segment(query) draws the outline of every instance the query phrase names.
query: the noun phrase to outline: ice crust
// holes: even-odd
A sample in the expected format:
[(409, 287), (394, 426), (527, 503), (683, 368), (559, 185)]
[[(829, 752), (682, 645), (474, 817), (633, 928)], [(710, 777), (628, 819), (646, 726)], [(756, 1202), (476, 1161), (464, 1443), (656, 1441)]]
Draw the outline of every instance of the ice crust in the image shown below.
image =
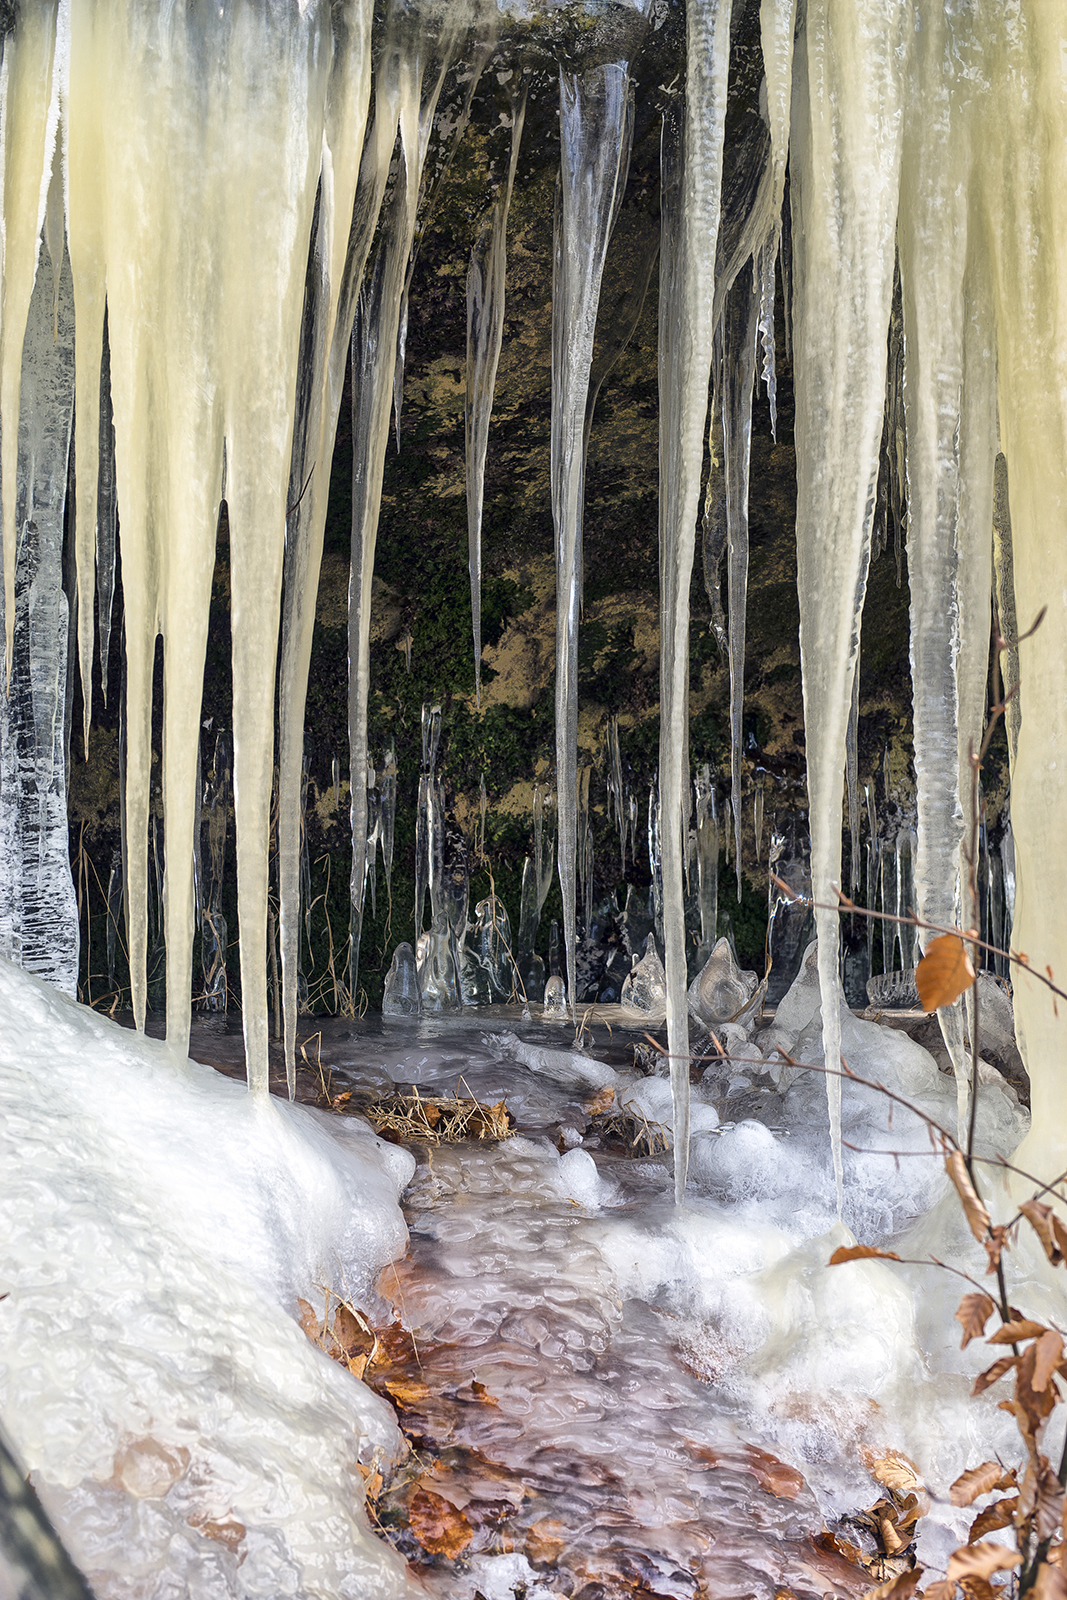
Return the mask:
[(294, 1319), (296, 1294), (321, 1302), (317, 1285), (330, 1284), (358, 1304), (372, 1302), (375, 1274), (405, 1248), (406, 1230), (396, 1202), (415, 1165), (407, 1153), (381, 1143), (365, 1125), (250, 1096), (242, 1086), (114, 1026), (3, 960), (0, 967), (0, 1214), (4, 1219), (0, 1312), (0, 1412), (13, 1443), (98, 1597), (335, 1595), (396, 1597), (409, 1592), (401, 1561), (371, 1536), (363, 1514), (359, 1463), (396, 1456), (400, 1436), (386, 1406), (311, 1346)]

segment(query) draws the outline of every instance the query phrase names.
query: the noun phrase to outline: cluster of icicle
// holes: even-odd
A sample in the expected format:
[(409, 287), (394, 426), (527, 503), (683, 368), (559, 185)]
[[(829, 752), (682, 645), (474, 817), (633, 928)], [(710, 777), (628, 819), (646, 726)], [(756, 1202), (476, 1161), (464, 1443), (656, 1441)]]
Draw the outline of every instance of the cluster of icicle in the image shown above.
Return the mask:
[[(188, 1042), (200, 691), (220, 501), (228, 506), (232, 584), (234, 773), (244, 1023), (251, 1085), (267, 1087), (267, 852), (279, 638), (279, 859), (287, 1053), (292, 1064), (297, 956), (302, 723), (332, 446), (351, 334), (355, 391), (350, 723), (352, 773), (366, 771), (370, 593), (389, 412), (400, 403), (407, 292), (433, 122), (446, 77), (462, 60), (467, 105), (448, 110), (455, 137), (501, 32), (535, 26), (540, 9), (473, 0), (392, 0), (372, 36), (372, 0), (234, 0), (172, 8), (147, 0), (27, 0), (9, 11), (1, 72), (3, 265), (0, 383), (4, 606), (11, 691), (4, 713), (2, 849), (23, 853), (12, 905), (44, 878), (62, 753), (67, 614), (54, 573), (73, 406), (77, 575), (75, 628), (89, 725), (95, 582), (105, 662), (119, 513), (125, 622), (125, 788), (127, 901), (135, 1012), (144, 1017), (153, 659), (157, 634), (164, 639), (167, 1034), (180, 1049)], [(1024, 714), (1012, 724), (1013, 816), (1019, 857), (1015, 942), (1067, 975), (1067, 919), (1058, 914), (1067, 821), (1067, 545), (1063, 525), (1067, 488), (1067, 117), (1065, 15), (1045, 0), (948, 6), (897, 0), (765, 0), (759, 9), (765, 73), (761, 135), (737, 151), (725, 145), (732, 0), (688, 0), (685, 67), (663, 123), (660, 321), (662, 695), (659, 793), (669, 1045), (673, 1058), (678, 1194), (685, 1186), (688, 1084), (682, 877), (688, 822), (688, 601), (698, 525), (713, 563), (727, 549), (735, 826), (740, 828), (738, 740), (743, 673), (748, 437), (756, 367), (773, 395), (773, 303), (779, 258), (795, 377), (801, 639), (815, 899), (829, 908), (840, 876), (842, 795), (887, 385), (887, 340), (899, 267), (918, 797), (917, 910), (935, 922), (955, 919), (967, 750), (982, 724), (993, 568), (994, 464), (1000, 446), (1010, 481), (1011, 519), (998, 518), (999, 616), (1027, 625), (1047, 600), (1054, 608), (1041, 634), (1016, 654)], [(559, 857), (570, 986), (575, 962), (577, 631), (581, 603), (583, 463), (597, 385), (592, 344), (606, 250), (626, 180), (633, 115), (630, 65), (653, 7), (638, 0), (605, 13), (618, 49), (559, 65), (561, 176), (554, 283), (552, 478), (558, 581), (557, 745)], [(511, 164), (474, 244), (468, 292), (471, 575), (477, 650), (481, 480), (504, 301), (506, 222), (525, 105), (521, 50), (514, 53)], [(1062, 1126), (1053, 1008), (1022, 983), (1019, 1012), (1034, 1081), (1035, 1128)], [(817, 912), (827, 1059), (839, 1053), (837, 916)], [(368, 831), (366, 785), (353, 784), (353, 952), (357, 957)], [(7, 906), (3, 938), (33, 944), (38, 927)], [(701, 512), (702, 470), (710, 435), (712, 470)], [(835, 1127), (839, 1087), (827, 1079)], [(945, 1025), (958, 1058), (959, 1022)]]

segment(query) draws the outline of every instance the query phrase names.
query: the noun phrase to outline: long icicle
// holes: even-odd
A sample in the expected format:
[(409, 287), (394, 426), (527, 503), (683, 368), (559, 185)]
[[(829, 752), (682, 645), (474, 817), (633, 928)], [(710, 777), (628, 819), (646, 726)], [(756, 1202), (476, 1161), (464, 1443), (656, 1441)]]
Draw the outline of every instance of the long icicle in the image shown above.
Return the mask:
[(435, 14), (437, 34), (423, 21), (422, 48), (416, 52), (397, 47), (401, 156), (394, 192), (382, 225), (381, 237), (370, 278), (361, 291), (351, 344), (353, 368), (353, 462), (352, 551), (349, 593), (349, 726), (352, 850), (350, 913), (349, 996), (356, 1001), (363, 898), (367, 861), (367, 707), (370, 667), (371, 592), (383, 473), (393, 395), (398, 329), (405, 273), (415, 231), (421, 176), (436, 107), (447, 71), (463, 41), (472, 14), (466, 5), (453, 4)]
[(552, 505), (556, 539), (557, 624), (556, 647), (556, 753), (558, 825), (558, 867), (563, 899), (568, 996), (573, 1011), (577, 982), (575, 878), (577, 847), (577, 658), (582, 575), (582, 508), (585, 420), (599, 290), (620, 185), (628, 159), (623, 133), (630, 124), (627, 62), (617, 60), (576, 73), (560, 67), (561, 184), (553, 295), (553, 364), (551, 453)]
[(661, 224), (660, 311), (660, 560), (661, 632), (660, 777), (668, 1038), (673, 1106), (676, 1203), (683, 1200), (688, 1166), (689, 1126), (689, 1081), (687, 987), (684, 916), (684, 854), (689, 796), (688, 717), (688, 607), (697, 520), (712, 351), (712, 319), (729, 60), (730, 0), (692, 0), (686, 12), (687, 52), (684, 103), (665, 118)]
[(301, 375), (288, 493), (281, 650), (279, 667), (278, 830), (279, 913), (286, 1073), (290, 1098), (295, 1094), (295, 1050), (300, 937), (300, 796), (303, 770), (304, 718), (333, 450), (356, 300), (385, 189), (398, 116), (398, 91), (391, 52), (385, 51), (377, 86), (375, 122), (364, 143), (370, 93), (371, 0), (355, 0), (335, 16), (335, 49), (323, 146), (319, 204), (307, 278)]
[(467, 281), (467, 341), (465, 413), (468, 540), (476, 703), (480, 707), (481, 673), (481, 580), (482, 524), (485, 464), (496, 377), (502, 342), (506, 287), (507, 225), (526, 108), (526, 82), (510, 93), (512, 122), (509, 167), (500, 191), (480, 227), (472, 251)]
[(729, 630), (731, 769), (731, 802), (734, 824), (738, 902), (742, 891), (742, 817), (741, 772), (749, 537), (748, 507), (751, 419), (755, 371), (757, 326), (760, 303), (759, 290), (753, 261), (742, 268), (726, 297), (722, 327), (723, 368), (721, 380), (726, 502)]
[[(805, 24), (798, 38), (792, 109), (791, 190), (794, 291), (794, 348), (796, 404), (798, 582), (814, 900), (832, 909), (840, 877), (845, 743), (868, 563), (885, 389), (886, 348), (896, 216), (906, 7), (897, 0), (809, 0)], [(832, 1071), (840, 1056), (839, 928), (836, 909), (816, 911), (825, 1060)], [(841, 1198), (840, 1077), (826, 1077), (834, 1171)]]

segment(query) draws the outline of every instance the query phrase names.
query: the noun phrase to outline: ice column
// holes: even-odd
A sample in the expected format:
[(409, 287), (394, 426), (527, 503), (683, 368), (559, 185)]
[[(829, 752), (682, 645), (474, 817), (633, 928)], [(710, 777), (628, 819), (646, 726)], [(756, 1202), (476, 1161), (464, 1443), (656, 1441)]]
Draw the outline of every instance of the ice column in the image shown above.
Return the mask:
[[(885, 393), (886, 338), (891, 296), (908, 8), (899, 0), (810, 0), (797, 45), (792, 106), (791, 189), (794, 286), (794, 348), (796, 405), (798, 582), (814, 899), (832, 908), (841, 865), (841, 818), (846, 736), (867, 571)], [(836, 1068), (840, 1054), (838, 913), (828, 908), (816, 913), (826, 1066)], [(841, 1184), (840, 1079), (826, 1076), (837, 1184)]]
[(686, 12), (687, 54), (683, 103), (669, 112), (664, 126), (660, 288), (660, 558), (661, 630), (660, 781), (667, 1017), (674, 1119), (675, 1193), (679, 1204), (684, 1194), (689, 1143), (689, 1065), (683, 869), (689, 805), (688, 706), (688, 601), (694, 551), (712, 349), (712, 317), (729, 56), (730, 0), (693, 0)]

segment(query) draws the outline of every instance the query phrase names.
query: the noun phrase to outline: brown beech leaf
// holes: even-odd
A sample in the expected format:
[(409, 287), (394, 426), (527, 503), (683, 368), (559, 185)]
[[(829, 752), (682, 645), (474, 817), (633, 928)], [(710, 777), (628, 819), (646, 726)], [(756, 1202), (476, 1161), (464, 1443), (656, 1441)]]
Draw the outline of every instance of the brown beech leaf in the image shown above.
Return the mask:
[(907, 1534), (902, 1535), (895, 1522), (889, 1514), (883, 1513), (876, 1517), (877, 1527), (886, 1553), (890, 1556), (898, 1554), (901, 1550), (905, 1549), (909, 1541)]
[(946, 1170), (958, 1193), (969, 1225), (974, 1236), (980, 1243), (984, 1241), (990, 1226), (989, 1214), (974, 1188), (962, 1152), (954, 1149), (945, 1159)]
[(916, 970), (916, 982), (923, 1010), (929, 1012), (951, 1004), (975, 982), (975, 973), (963, 941), (957, 934), (945, 934), (931, 941)]
[(865, 1455), (865, 1464), (875, 1480), (887, 1488), (899, 1494), (908, 1495), (917, 1490), (925, 1492), (925, 1485), (921, 1474), (915, 1463), (901, 1451), (891, 1450), (880, 1456)]
[(432, 1554), (440, 1554), (452, 1559), (462, 1553), (473, 1540), (473, 1529), (463, 1512), (456, 1509), (447, 1499), (421, 1487), (413, 1494), (408, 1508), (409, 1524), (413, 1533), (425, 1550)]
[(951, 1503), (956, 1506), (966, 1506), (972, 1504), (980, 1496), (999, 1488), (1009, 1486), (1010, 1480), (1006, 1484), (1004, 1470), (998, 1461), (988, 1461), (966, 1471), (951, 1485), (950, 1492)]
[(202, 1513), (193, 1513), (188, 1519), (189, 1524), (203, 1536), (223, 1545), (232, 1553), (236, 1554), (240, 1549), (246, 1534), (246, 1527), (233, 1516), (213, 1520)]
[(923, 1568), (915, 1567), (898, 1574), (866, 1592), (860, 1600), (908, 1600), (914, 1595), (923, 1576)]
[(971, 1576), (960, 1579), (960, 1587), (966, 1600), (996, 1600), (998, 1593), (986, 1579)]
[(1067, 1579), (1062, 1568), (1043, 1561), (1039, 1567), (1034, 1583), (1029, 1593), (1033, 1600), (1067, 1600)]
[(1015, 1494), (998, 1500), (979, 1512), (972, 1524), (968, 1538), (968, 1543), (974, 1543), (982, 1539), (985, 1534), (1009, 1526), (1019, 1505), (1019, 1495)]
[(1037, 1338), (1046, 1331), (1045, 1325), (1026, 1318), (1013, 1318), (995, 1331), (986, 1342), (993, 1344), (1019, 1343), (1031, 1339)]
[(299, 1322), (307, 1337), (314, 1343), (318, 1343), (321, 1337), (322, 1329), (320, 1321), (312, 1306), (305, 1299), (298, 1297), (297, 1302), (300, 1313)]
[(865, 1245), (857, 1245), (852, 1247), (840, 1247), (834, 1251), (829, 1261), (829, 1265), (843, 1264), (851, 1261), (863, 1259), (877, 1259), (900, 1260), (899, 1255), (893, 1252)]
[(1060, 1265), (1065, 1257), (1053, 1227), (1054, 1213), (1051, 1206), (1036, 1200), (1032, 1200), (1019, 1205), (1020, 1213), (1029, 1221), (1035, 1232), (1052, 1265)]
[(997, 1381), (1016, 1365), (1018, 1358), (1014, 1355), (1000, 1358), (978, 1376), (972, 1389), (972, 1398), (980, 1394)]
[(975, 1291), (964, 1296), (955, 1315), (963, 1330), (961, 1348), (965, 1348), (972, 1339), (983, 1335), (986, 1323), (995, 1310), (995, 1303), (989, 1295)]
[(997, 1225), (990, 1228), (988, 1237), (982, 1241), (988, 1257), (987, 1274), (995, 1272), (999, 1266), (1002, 1253), (1007, 1248), (1009, 1241), (1008, 1235), (1010, 1230), (1004, 1225)]
[(946, 1577), (947, 1582), (957, 1582), (966, 1577), (988, 1578), (996, 1571), (1009, 1569), (1019, 1564), (1021, 1559), (1019, 1553), (1000, 1545), (985, 1543), (977, 1543), (957, 1549), (949, 1559)]
[(1034, 1371), (1031, 1381), (1033, 1389), (1043, 1390), (1048, 1387), (1054, 1372), (1058, 1369), (1063, 1357), (1063, 1341), (1061, 1335), (1053, 1329), (1047, 1329), (1037, 1338), (1034, 1350)]
[(923, 1600), (955, 1600), (956, 1592), (956, 1583), (943, 1580), (930, 1585), (923, 1593)]

